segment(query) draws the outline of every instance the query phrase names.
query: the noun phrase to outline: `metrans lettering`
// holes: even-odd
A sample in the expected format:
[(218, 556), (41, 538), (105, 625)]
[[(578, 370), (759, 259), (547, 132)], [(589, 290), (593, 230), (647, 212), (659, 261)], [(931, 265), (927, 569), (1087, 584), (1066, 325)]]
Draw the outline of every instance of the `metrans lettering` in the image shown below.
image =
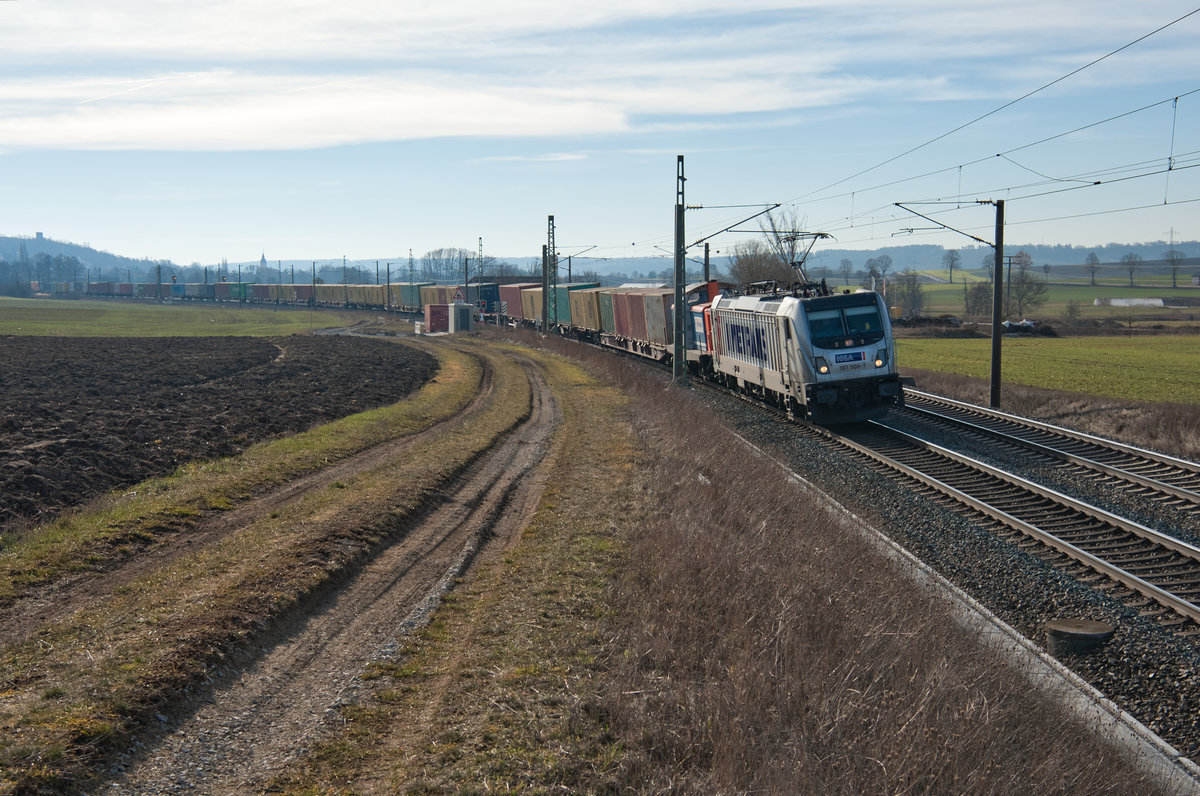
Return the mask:
[(731, 352), (744, 359), (764, 364), (766, 359), (766, 342), (763, 329), (751, 327), (739, 324), (726, 322), (723, 326), (726, 346), (727, 351)]

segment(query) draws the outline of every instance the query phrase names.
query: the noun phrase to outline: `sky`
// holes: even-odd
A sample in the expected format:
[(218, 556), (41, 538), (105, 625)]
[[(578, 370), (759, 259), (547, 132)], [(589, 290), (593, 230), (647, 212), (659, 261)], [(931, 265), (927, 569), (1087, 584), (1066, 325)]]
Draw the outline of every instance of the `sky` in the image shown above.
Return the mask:
[(684, 156), (685, 240), (726, 252), (754, 238), (758, 220), (743, 220), (775, 203), (798, 229), (829, 234), (817, 246), (867, 250), (908, 243), (961, 247), (994, 240), (994, 200), (1005, 199), (1005, 245), (1200, 240), (1200, 11), (1192, 0), (853, 1), (665, 0), (391, 0), (207, 0), (0, 0), (0, 235), (53, 237), (126, 256), (206, 264), (268, 260), (393, 260), (453, 246), (523, 263), (539, 255), (553, 214), (559, 252), (587, 257), (668, 256), (673, 246), (678, 156)]

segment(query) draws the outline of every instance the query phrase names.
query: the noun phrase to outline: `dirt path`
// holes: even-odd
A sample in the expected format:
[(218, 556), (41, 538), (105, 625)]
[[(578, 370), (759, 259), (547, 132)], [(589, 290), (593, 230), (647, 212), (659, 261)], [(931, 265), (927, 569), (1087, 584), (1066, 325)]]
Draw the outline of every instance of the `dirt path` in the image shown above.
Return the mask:
[(465, 421), (486, 405), (493, 388), (493, 369), (486, 358), (479, 358), (482, 374), (479, 392), (462, 411), (419, 432), (371, 447), (330, 466), (257, 496), (234, 509), (209, 516), (182, 533), (172, 534), (134, 557), (117, 562), (111, 569), (81, 572), (50, 584), (23, 597), (12, 605), (0, 610), (0, 646), (21, 643), (48, 623), (87, 607), (99, 597), (113, 593), (124, 584), (206, 547), (310, 493), (396, 458), (405, 451)]
[(233, 794), (256, 791), (303, 749), (335, 706), (354, 690), (359, 672), (373, 658), (385, 654), (404, 629), (421, 624), (456, 577), (468, 567), (483, 545), (500, 549), (528, 522), (542, 489), (538, 468), (559, 418), (549, 389), (535, 366), (526, 363), (532, 398), (530, 417), (468, 469), (447, 491), (447, 502), (366, 565), (358, 576), (289, 628), (281, 629), (279, 640), (233, 682), (204, 697), (205, 702), (159, 738), (152, 741), (120, 778), (111, 782), (102, 792), (126, 794), (177, 793)]

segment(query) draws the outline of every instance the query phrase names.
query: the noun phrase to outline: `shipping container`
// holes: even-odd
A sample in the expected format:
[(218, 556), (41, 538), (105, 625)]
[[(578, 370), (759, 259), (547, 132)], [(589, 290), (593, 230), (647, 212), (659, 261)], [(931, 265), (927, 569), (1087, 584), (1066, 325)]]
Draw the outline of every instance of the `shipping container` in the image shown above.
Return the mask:
[(630, 290), (626, 295), (629, 323), (628, 337), (638, 341), (647, 341), (647, 333), (646, 304), (640, 289)]
[(587, 288), (569, 292), (570, 313), (572, 320), (572, 326), (590, 330), (601, 331), (599, 300), (599, 294), (604, 288)]
[(551, 323), (572, 324), (571, 312), (570, 293), (577, 290), (599, 287), (598, 283), (561, 283), (556, 286), (554, 297), (556, 301), (556, 306), (548, 310)]
[(521, 319), (525, 317), (521, 297), (524, 290), (535, 288), (541, 288), (541, 284), (533, 282), (498, 285), (498, 294), (501, 305), (499, 312), (510, 318)]
[(710, 307), (710, 303), (692, 305), (689, 309), (690, 323), (686, 326), (687, 336), (684, 343), (688, 349), (695, 350), (701, 353), (709, 353), (706, 309)]
[(410, 283), (400, 282), (391, 284), (391, 299), (392, 305), (409, 309), (416, 309), (423, 306), (421, 298), (421, 288), (434, 285), (430, 282), (418, 282)]
[(614, 320), (613, 333), (622, 337), (629, 337), (631, 328), (629, 308), (629, 289), (616, 288), (609, 291), (612, 299)]
[(251, 283), (218, 282), (213, 284), (214, 292), (214, 298), (218, 300), (229, 301), (246, 301), (250, 296)]
[(598, 305), (600, 317), (600, 326), (601, 330), (607, 333), (613, 333), (615, 330), (615, 320), (614, 311), (613, 290), (609, 288), (600, 288), (598, 294)]
[(201, 283), (186, 283), (184, 286), (184, 294), (186, 298), (198, 300), (212, 300), (214, 296), (213, 287), (211, 284)]
[(674, 297), (674, 291), (669, 289), (650, 289), (641, 292), (645, 309), (646, 336), (642, 338), (648, 342), (663, 346), (673, 345), (674, 337), (674, 317), (673, 313)]
[(542, 319), (543, 303), (543, 288), (540, 286), (525, 289), (521, 291), (522, 311), (522, 315), (524, 320), (536, 322), (540, 323)]
[(429, 285), (421, 287), (420, 292), (422, 306), (429, 304), (436, 304), (447, 305), (453, 303), (455, 294), (461, 289), (457, 286), (451, 285)]

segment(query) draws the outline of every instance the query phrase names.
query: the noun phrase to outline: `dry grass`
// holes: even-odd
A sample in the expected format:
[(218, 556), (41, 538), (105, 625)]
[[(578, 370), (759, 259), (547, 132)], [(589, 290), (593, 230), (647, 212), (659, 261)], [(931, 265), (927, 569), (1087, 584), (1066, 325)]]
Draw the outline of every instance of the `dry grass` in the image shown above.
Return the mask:
[[(0, 693), (0, 792), (74, 792), (88, 783), (107, 754), (120, 747), (141, 723), (191, 685), (211, 679), (213, 668), (225, 665), (262, 631), (304, 606), (345, 577), (385, 538), (402, 530), (407, 516), (438, 496), (438, 488), (529, 413), (529, 388), (521, 367), (503, 357), (494, 357), (495, 390), (487, 407), (437, 437), (403, 453), (402, 457), (311, 494), (207, 547), (98, 596), (86, 610), (50, 623), (27, 642), (4, 647)], [(242, 488), (279, 477), (279, 468), (296, 472), (312, 466), (313, 440), (277, 443), (298, 456), (304, 466), (283, 454), (251, 456), (231, 468), (243, 475)], [(159, 497), (177, 506), (188, 506), (187, 495), (205, 491), (205, 467), (163, 483)], [(478, 372), (468, 368), (453, 376), (444, 370), (439, 379), (453, 394), (462, 383), (478, 385)], [(426, 423), (441, 409), (424, 403), (429, 395), (412, 399)], [(378, 414), (367, 425), (380, 431)]]
[(641, 467), (624, 397), (563, 360), (535, 352), (564, 413), (561, 441), (548, 458), (548, 478), (538, 511), (517, 542), (482, 562), (445, 601), (431, 624), (407, 638), (397, 658), (371, 667), (363, 697), (340, 713), (344, 724), (287, 776), (272, 784), (272, 790), (295, 794), (366, 793), (582, 792), (615, 791), (621, 786), (620, 747), (604, 726), (595, 701), (596, 681), (612, 640), (611, 591), (624, 558), (620, 527), (631, 518), (638, 499)]
[[(1181, 403), (1141, 402), (1117, 399), (1085, 393), (1073, 393), (1004, 383), (1001, 390), (1001, 410), (1061, 425), (1194, 461), (1200, 460), (1200, 407)], [(905, 375), (913, 376), (919, 389), (987, 406), (990, 399), (990, 385), (987, 380), (933, 371), (905, 369)]]
[(643, 436), (654, 450), (653, 469), (640, 476), (653, 517), (631, 527), (628, 571), (614, 597), (618, 656), (610, 659), (604, 708), (624, 748), (622, 781), (635, 792), (910, 793), (1153, 792), (1153, 787), (1089, 733), (1031, 695), (1023, 677), (979, 648), (932, 596), (919, 592), (889, 563), (872, 552), (842, 520), (825, 511), (774, 468), (743, 452), (683, 392), (664, 389), (661, 379), (606, 359), (595, 364), (633, 396)]

